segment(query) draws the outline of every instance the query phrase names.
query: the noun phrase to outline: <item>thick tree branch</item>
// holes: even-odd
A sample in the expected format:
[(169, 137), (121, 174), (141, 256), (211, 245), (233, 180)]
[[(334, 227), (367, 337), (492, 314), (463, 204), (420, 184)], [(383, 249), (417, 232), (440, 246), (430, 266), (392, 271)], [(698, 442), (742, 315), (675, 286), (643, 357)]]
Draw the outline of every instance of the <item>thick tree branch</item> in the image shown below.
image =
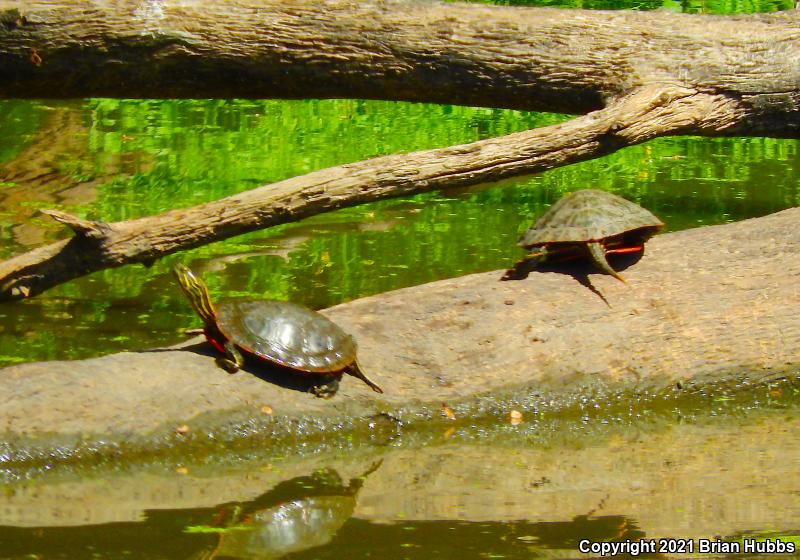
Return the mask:
[(723, 93), (747, 107), (746, 119), (726, 133), (797, 136), (800, 125), (800, 16), (797, 11), (741, 16), (705, 16), (659, 12), (563, 10), (472, 5), (454, 3), (335, 0), (295, 1), (259, 0), (206, 3), (200, 0), (145, 2), (0, 0), (0, 97), (146, 97), (369, 98), (438, 102), (584, 114), (650, 83), (674, 84), (706, 93)]
[(148, 264), (165, 255), (255, 230), (297, 220), (322, 212), (382, 199), (453, 187), (472, 185), (544, 170), (604, 155), (620, 148), (645, 141), (660, 135), (698, 131), (719, 132), (736, 121), (740, 109), (727, 98), (699, 93), (684, 88), (655, 86), (643, 89), (603, 109), (565, 123), (464, 145), (407, 154), (393, 155), (317, 171), (195, 207), (170, 211), (160, 215), (107, 224), (85, 221), (60, 212), (48, 211), (49, 215), (72, 229), (76, 237), (40, 248), (0, 263), (0, 301), (19, 299), (37, 294), (51, 287), (95, 271), (137, 262)]

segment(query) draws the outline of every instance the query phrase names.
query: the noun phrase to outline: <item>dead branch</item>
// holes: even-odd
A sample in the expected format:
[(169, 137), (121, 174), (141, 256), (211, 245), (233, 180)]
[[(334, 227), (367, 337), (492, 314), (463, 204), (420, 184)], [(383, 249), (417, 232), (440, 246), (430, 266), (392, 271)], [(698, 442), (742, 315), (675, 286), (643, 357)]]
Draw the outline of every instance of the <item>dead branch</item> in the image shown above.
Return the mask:
[(170, 211), (160, 215), (109, 224), (88, 221), (50, 210), (47, 214), (71, 228), (76, 233), (72, 239), (51, 244), (0, 263), (0, 302), (36, 295), (51, 287), (95, 271), (132, 263), (152, 264), (156, 259), (175, 252), (339, 208), (384, 199), (451, 187), (472, 185), (544, 170), (604, 155), (620, 148), (642, 142), (659, 135), (722, 128), (735, 121), (738, 108), (724, 97), (701, 94), (682, 88), (651, 87), (635, 93), (604, 109), (562, 124), (448, 148), (387, 156), (317, 171), (195, 207)]

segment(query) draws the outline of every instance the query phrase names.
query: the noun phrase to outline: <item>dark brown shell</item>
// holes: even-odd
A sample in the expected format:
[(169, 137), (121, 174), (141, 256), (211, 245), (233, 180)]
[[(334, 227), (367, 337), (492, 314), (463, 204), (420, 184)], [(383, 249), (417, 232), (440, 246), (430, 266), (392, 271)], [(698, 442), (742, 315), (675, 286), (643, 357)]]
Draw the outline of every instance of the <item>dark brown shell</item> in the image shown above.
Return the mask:
[(642, 230), (642, 234), (645, 239), (660, 229), (664, 225), (655, 215), (635, 203), (608, 192), (592, 189), (585, 189), (568, 194), (561, 198), (524, 233), (518, 245), (529, 248), (552, 243), (582, 243), (601, 240), (637, 230)]
[(217, 327), (225, 337), (244, 350), (261, 358), (299, 371), (322, 374), (339, 372), (353, 364), (356, 358), (356, 345), (354, 339), (324, 315), (303, 306), (285, 301), (235, 299), (223, 301), (216, 305)]

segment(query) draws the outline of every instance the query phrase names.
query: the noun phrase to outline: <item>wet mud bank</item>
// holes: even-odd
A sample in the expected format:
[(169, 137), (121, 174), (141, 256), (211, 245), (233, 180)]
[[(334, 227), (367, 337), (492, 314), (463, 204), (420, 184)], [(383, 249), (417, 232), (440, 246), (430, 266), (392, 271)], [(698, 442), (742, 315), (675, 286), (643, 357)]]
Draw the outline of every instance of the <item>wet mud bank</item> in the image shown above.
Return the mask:
[(217, 368), (207, 346), (198, 338), (170, 348), (130, 352), (77, 361), (24, 364), (0, 369), (0, 469), (52, 468), (64, 463), (96, 464), (122, 457), (145, 459), (163, 453), (200, 454), (235, 445), (266, 444), (290, 450), (299, 446), (338, 445), (359, 433), (365, 439), (442, 418), (442, 402), (460, 416), (506, 415), (513, 407), (529, 416), (624, 398), (761, 382), (794, 374), (800, 366), (800, 209), (790, 209), (764, 218), (661, 235), (649, 241), (644, 257), (622, 270), (628, 283), (582, 269), (534, 271), (519, 280), (500, 281), (503, 271), (474, 274), (365, 298), (328, 309), (325, 313), (358, 339), (361, 366), (386, 392), (379, 396), (353, 378), (345, 377), (338, 394), (329, 401), (310, 396), (298, 380), (252, 363), (235, 376)]

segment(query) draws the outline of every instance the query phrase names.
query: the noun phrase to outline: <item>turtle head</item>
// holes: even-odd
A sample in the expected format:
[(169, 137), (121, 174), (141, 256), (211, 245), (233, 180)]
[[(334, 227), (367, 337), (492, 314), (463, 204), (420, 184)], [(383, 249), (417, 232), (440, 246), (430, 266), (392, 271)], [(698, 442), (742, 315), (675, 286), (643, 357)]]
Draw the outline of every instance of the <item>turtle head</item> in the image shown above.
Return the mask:
[(212, 325), (216, 323), (216, 313), (206, 286), (188, 267), (178, 262), (173, 268), (173, 272), (180, 287), (197, 313), (206, 325)]

